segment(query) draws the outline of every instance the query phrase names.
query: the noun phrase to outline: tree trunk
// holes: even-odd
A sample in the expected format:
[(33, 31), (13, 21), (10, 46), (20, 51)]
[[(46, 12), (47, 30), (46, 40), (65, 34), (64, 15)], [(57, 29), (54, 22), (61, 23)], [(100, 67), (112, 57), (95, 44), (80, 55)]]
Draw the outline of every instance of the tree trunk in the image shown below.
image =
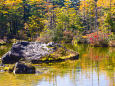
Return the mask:
[(98, 16), (97, 15), (97, 0), (95, 3), (95, 30), (98, 31), (98, 27), (97, 20)]

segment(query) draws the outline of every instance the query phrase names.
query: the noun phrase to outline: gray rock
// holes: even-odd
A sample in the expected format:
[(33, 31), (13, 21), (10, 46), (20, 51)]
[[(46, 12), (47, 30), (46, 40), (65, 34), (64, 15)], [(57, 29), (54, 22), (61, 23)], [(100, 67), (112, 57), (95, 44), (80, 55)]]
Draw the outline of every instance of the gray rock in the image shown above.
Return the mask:
[(47, 47), (50, 45), (54, 46), (57, 44), (51, 43), (47, 44), (39, 42), (18, 42), (14, 44), (13, 45), (10, 51), (5, 54), (2, 58), (2, 63), (5, 64), (12, 64), (17, 62), (21, 59), (32, 60), (37, 60), (44, 56), (48, 55), (54, 51), (54, 49), (52, 48)]
[[(70, 52), (69, 50), (62, 46), (58, 44), (52, 42), (47, 44), (39, 42), (18, 42), (14, 44), (13, 43), (11, 50), (5, 54), (2, 58), (2, 64), (11, 64), (21, 61), (19, 60), (23, 60), (25, 61), (34, 63), (35, 62), (46, 62), (41, 60), (43, 58), (47, 58), (44, 60), (48, 60), (49, 57), (54, 58), (51, 60), (55, 61), (56, 60), (59, 61), (60, 59), (58, 60), (58, 56), (59, 57), (64, 55), (60, 55), (64, 52), (69, 55), (69, 54), (73, 53), (74, 55), (71, 57), (67, 59), (72, 59), (73, 57), (73, 59), (77, 58), (78, 60), (78, 53), (74, 52)], [(63, 60), (60, 61), (64, 61), (64, 59), (62, 58)], [(48, 62), (50, 62), (49, 60)]]

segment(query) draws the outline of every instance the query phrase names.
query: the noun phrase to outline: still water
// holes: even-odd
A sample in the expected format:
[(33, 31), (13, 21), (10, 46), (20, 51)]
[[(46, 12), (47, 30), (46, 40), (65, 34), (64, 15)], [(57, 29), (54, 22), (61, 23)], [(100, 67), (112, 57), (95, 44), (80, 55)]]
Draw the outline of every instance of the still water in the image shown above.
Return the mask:
[[(41, 64), (37, 64), (33, 65), (37, 68), (37, 70), (41, 72), (42, 73), (35, 74), (31, 74), (27, 75), (23, 74), (20, 75), (10, 74), (6, 72), (0, 72), (0, 86), (115, 86), (115, 48), (111, 47), (107, 48), (96, 47), (96, 48), (88, 46), (89, 45), (79, 45), (76, 47), (68, 46), (71, 48), (75, 50), (79, 51), (80, 55), (79, 59), (74, 61), (69, 61), (58, 63)], [(3, 53), (5, 53), (8, 49), (10, 49), (5, 46), (1, 46), (0, 49), (0, 55), (1, 57)]]

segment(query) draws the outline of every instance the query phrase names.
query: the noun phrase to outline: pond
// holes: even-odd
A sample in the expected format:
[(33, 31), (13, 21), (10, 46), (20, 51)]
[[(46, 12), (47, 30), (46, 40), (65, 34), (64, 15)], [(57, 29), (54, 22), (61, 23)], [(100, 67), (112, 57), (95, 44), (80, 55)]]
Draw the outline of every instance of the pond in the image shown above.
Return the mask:
[[(34, 64), (34, 65), (37, 69), (37, 70), (41, 71), (41, 73), (35, 74), (25, 74), (17, 75), (10, 73), (4, 72), (0, 72), (0, 86), (115, 86), (115, 48), (113, 47), (105, 48), (97, 47), (95, 48), (88, 45), (79, 45), (76, 47), (70, 46), (72, 45), (67, 45), (69, 49), (70, 48), (76, 50), (80, 53), (80, 56), (78, 60), (70, 61), (70, 60), (63, 62), (59, 63), (39, 64)], [(0, 57), (6, 52), (9, 50), (8, 46), (1, 46), (0, 49)]]

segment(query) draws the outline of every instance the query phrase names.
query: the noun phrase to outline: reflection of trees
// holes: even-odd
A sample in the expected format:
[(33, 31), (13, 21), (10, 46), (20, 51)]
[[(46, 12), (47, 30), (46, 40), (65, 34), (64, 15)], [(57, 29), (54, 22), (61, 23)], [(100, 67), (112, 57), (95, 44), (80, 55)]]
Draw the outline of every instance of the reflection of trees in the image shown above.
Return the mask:
[[(115, 53), (114, 48), (109, 48), (95, 47), (97, 48), (92, 47), (88, 47), (85, 53), (82, 54), (81, 63), (82, 69), (87, 70), (91, 68), (92, 68), (92, 74), (94, 69), (95, 70), (96, 70), (98, 77), (98, 79), (101, 79), (99, 77), (101, 72), (106, 72), (106, 77), (107, 75), (110, 81), (110, 86), (113, 86), (111, 85), (114, 81), (113, 77), (114, 75), (114, 68), (115, 70), (114, 66), (115, 58), (114, 59), (115, 55), (113, 53), (114, 51)], [(97, 81), (99, 82), (99, 80)]]
[[(70, 79), (74, 81), (71, 82), (75, 83), (75, 80), (79, 77), (76, 77), (77, 74), (76, 75), (76, 71), (78, 74), (78, 71), (79, 73), (81, 69), (80, 68), (80, 64), (79, 66), (80, 62), (81, 61), (78, 60), (74, 61), (68, 61), (59, 63), (45, 64), (46, 65), (42, 64), (42, 68), (46, 67), (47, 66), (48, 67), (48, 71), (45, 75), (45, 77), (44, 77), (46, 81), (52, 82), (53, 81), (55, 83), (58, 81), (56, 80), (59, 75), (61, 78), (62, 78), (66, 76), (67, 75), (69, 75)], [(77, 71), (76, 69), (77, 67)]]
[[(114, 71), (114, 63), (113, 65), (114, 60), (114, 56), (110, 57), (111, 53), (110, 53), (108, 48), (96, 48), (88, 47), (86, 48), (85, 46), (86, 50), (87, 51), (83, 52), (83, 53), (79, 59), (79, 60), (74, 61), (70, 61), (54, 64), (52, 64), (48, 67), (50, 67), (49, 72), (46, 74), (49, 74), (47, 78), (46, 77), (47, 82), (49, 79), (49, 82), (54, 81), (52, 82), (56, 83), (57, 76), (65, 77), (63, 76), (68, 75), (69, 75), (71, 80), (72, 80), (75, 85), (78, 84), (77, 81), (81, 80), (81, 77), (86, 76), (87, 79), (91, 81), (92, 85), (93, 86), (95, 81), (95, 77), (97, 76), (99, 78), (96, 78), (98, 83), (97, 82), (97, 86), (100, 86), (100, 81), (102, 77), (101, 77), (104, 73), (104, 75), (109, 81), (109, 85), (112, 86), (111, 84), (113, 84), (114, 80), (113, 78), (114, 74), (113, 69)], [(110, 66), (111, 64), (111, 68)]]

